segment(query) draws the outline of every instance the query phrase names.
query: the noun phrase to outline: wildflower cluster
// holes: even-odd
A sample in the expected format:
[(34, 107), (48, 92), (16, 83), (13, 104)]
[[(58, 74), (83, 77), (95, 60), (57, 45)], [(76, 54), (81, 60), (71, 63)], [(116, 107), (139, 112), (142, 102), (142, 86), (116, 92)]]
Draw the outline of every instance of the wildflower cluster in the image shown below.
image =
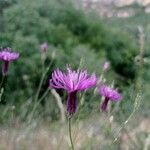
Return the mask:
[[(58, 69), (57, 69), (52, 73), (52, 77), (49, 82), (50, 87), (52, 88), (59, 89), (63, 89), (67, 91), (68, 95), (67, 102), (66, 107), (67, 105), (67, 112), (69, 115), (73, 115), (76, 112), (77, 108), (77, 94), (78, 92), (86, 90), (96, 86), (97, 84), (97, 79), (95, 74), (92, 74), (91, 76), (86, 72), (88, 71), (78, 69), (77, 71), (72, 70), (70, 67), (67, 67), (67, 72), (65, 73)], [(118, 93), (118, 91), (110, 87), (103, 84), (102, 83), (99, 87), (98, 85), (98, 90), (99, 94), (105, 97), (105, 99), (100, 108), (101, 108), (102, 111), (106, 111), (108, 102), (111, 101), (118, 101), (122, 99), (122, 98), (121, 94)], [(108, 69), (109, 65), (109, 63), (105, 64), (103, 69), (106, 71)]]
[[(60, 70), (61, 69), (56, 69), (52, 74), (52, 76), (50, 80), (49, 79), (49, 84), (51, 88), (59, 89), (63, 89), (67, 91), (68, 95), (66, 106), (67, 106), (67, 112), (69, 116), (73, 115), (76, 112), (77, 108), (77, 96), (78, 92), (90, 89), (91, 88), (96, 86), (97, 84), (97, 78), (95, 74), (89, 75), (86, 70), (84, 70), (78, 69), (77, 71), (73, 70), (72, 69), (69, 65), (67, 68), (67, 72), (65, 73)], [(105, 99), (100, 108), (103, 110), (101, 111), (106, 111), (108, 102), (111, 101), (118, 101), (122, 99), (121, 93), (120, 95), (118, 92), (118, 91), (110, 87), (100, 83), (100, 85), (98, 88), (98, 90), (99, 94), (105, 97)], [(0, 60), (2, 60), (4, 62), (2, 70), (3, 76), (5, 76), (6, 75), (8, 71), (8, 67), (10, 62), (19, 58), (19, 54), (20, 53), (14, 52), (9, 48), (5, 48), (0, 50)], [(46, 52), (48, 48), (48, 44), (46, 43), (44, 43), (40, 45), (40, 48), (42, 52)], [(106, 61), (103, 67), (103, 71), (107, 71), (109, 69), (110, 65), (110, 63)]]
[[(122, 95), (118, 93), (118, 91), (104, 84), (102, 80), (99, 83), (95, 74), (93, 73), (92, 75), (88, 74), (87, 70), (81, 70), (79, 67), (77, 70), (73, 70), (70, 66), (67, 66), (67, 70), (68, 71), (64, 72), (59, 69), (54, 70), (52, 74), (51, 79), (49, 79), (49, 84), (50, 88), (59, 89), (63, 89), (67, 91), (68, 95), (67, 101), (66, 104), (66, 110), (68, 115), (69, 123), (69, 129), (70, 141), (72, 146), (72, 150), (74, 150), (74, 148), (71, 133), (71, 118), (75, 113), (77, 110), (77, 105), (78, 101), (77, 96), (79, 92), (87, 90), (91, 88), (96, 87), (96, 89), (98, 89), (99, 94), (103, 96), (104, 100), (101, 106), (100, 107), (102, 111), (106, 111), (107, 110), (107, 106), (109, 101), (118, 101), (122, 99)], [(4, 77), (7, 75), (8, 71), (9, 63), (14, 60), (18, 59), (20, 54), (16, 52), (14, 52), (9, 48), (5, 48), (0, 50), (0, 58), (3, 62), (3, 66), (2, 71), (3, 77), (0, 86), (1, 89)], [(46, 53), (48, 49), (48, 43), (44, 43), (40, 45), (40, 49), (42, 58), (42, 62), (46, 57)], [(109, 68), (111, 63), (107, 62), (103, 65), (103, 73), (105, 73)], [(38, 98), (40, 88), (39, 89), (36, 98)], [(102, 79), (102, 75), (101, 74), (101, 79)], [(39, 87), (41, 87), (41, 83), (40, 85)]]

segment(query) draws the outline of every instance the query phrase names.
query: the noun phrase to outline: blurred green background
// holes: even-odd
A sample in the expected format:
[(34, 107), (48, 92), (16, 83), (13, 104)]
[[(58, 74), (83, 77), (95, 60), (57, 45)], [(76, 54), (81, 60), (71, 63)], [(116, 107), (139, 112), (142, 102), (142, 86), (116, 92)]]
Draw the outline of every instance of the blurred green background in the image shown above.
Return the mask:
[[(10, 144), (10, 150), (23, 150), (60, 149), (68, 150), (69, 144), (66, 137), (68, 133), (66, 124), (61, 124), (62, 114), (57, 97), (59, 95), (65, 108), (67, 93), (62, 90), (57, 90), (55, 94), (49, 89), (49, 80), (53, 71), (57, 68), (65, 70), (68, 63), (74, 70), (79, 67), (83, 69), (87, 69), (89, 73), (95, 73), (98, 78), (103, 74), (107, 84), (116, 87), (123, 96), (123, 100), (117, 103), (111, 103), (107, 114), (100, 113), (99, 106), (102, 99), (95, 89), (91, 89), (78, 94), (78, 110), (73, 119), (73, 129), (78, 138), (73, 135), (75, 146), (80, 150), (97, 150), (101, 147), (102, 150), (125, 150), (124, 146), (129, 146), (129, 149), (146, 150), (150, 138), (149, 133), (149, 124), (150, 104), (149, 100), (150, 94), (150, 35), (150, 13), (145, 13), (145, 7), (134, 3), (128, 6), (114, 7), (110, 13), (123, 11), (128, 12), (133, 11), (133, 15), (126, 17), (119, 17), (116, 15), (109, 16), (101, 15), (90, 7), (91, 3), (83, 8), (79, 0), (74, 1), (66, 0), (0, 0), (0, 48), (10, 47), (15, 51), (20, 52), (20, 58), (16, 61), (12, 62), (9, 67), (9, 73), (5, 80), (3, 85), (4, 91), (0, 97), (0, 125), (1, 129), (0, 144), (0, 149), (7, 150)], [(144, 65), (140, 68), (140, 61), (139, 57), (141, 45), (139, 39), (140, 34), (139, 29), (143, 29), (144, 39)], [(48, 43), (48, 49), (45, 54), (41, 53), (40, 46), (44, 42)], [(111, 65), (107, 72), (103, 72), (103, 65), (105, 61), (109, 61)], [(115, 144), (114, 139), (120, 131), (119, 139)], [(126, 119), (131, 115), (130, 121)], [(0, 79), (2, 79), (2, 74), (0, 74)], [(4, 142), (9, 140), (9, 144)], [(3, 63), (1, 61), (0, 69)]]
[[(145, 62), (143, 67), (142, 82), (143, 87), (142, 92), (142, 99), (138, 113), (143, 116), (148, 116), (150, 112), (149, 110), (150, 106), (149, 98), (150, 94), (150, 66), (149, 60), (150, 54), (149, 46), (150, 40), (150, 14), (146, 14), (139, 6), (136, 6), (137, 10), (136, 14), (130, 17), (126, 18), (110, 17), (112, 18), (101, 17), (93, 11), (84, 11), (76, 6), (69, 0), (18, 0), (0, 0), (0, 47), (10, 47), (14, 50), (20, 52), (20, 59), (10, 64), (9, 73), (5, 81), (4, 90), (0, 104), (1, 113), (0, 114), (0, 120), (1, 124), (7, 124), (8, 120), (12, 117), (12, 110), (13, 112), (14, 118), (19, 118), (20, 121), (26, 121), (32, 110), (35, 102), (34, 98), (40, 82), (43, 70), (40, 49), (40, 44), (47, 42), (49, 46), (46, 55), (46, 59), (44, 63), (45, 68), (49, 67), (43, 82), (38, 98), (40, 98), (47, 89), (49, 85), (48, 82), (54, 69), (59, 68), (65, 71), (66, 64), (70, 64), (75, 70), (79, 65), (82, 68), (86, 68), (90, 73), (95, 72), (98, 77), (101, 75), (103, 65), (106, 60), (110, 61), (111, 65), (110, 70), (104, 75), (110, 85), (113, 81), (115, 85), (123, 95), (123, 99), (117, 106), (117, 108), (114, 113), (116, 116), (116, 121), (120, 122), (124, 121), (130, 115), (133, 110), (134, 104), (134, 97), (136, 93), (135, 87), (138, 77), (138, 63), (134, 60), (139, 54), (140, 45), (139, 44), (139, 34), (138, 27), (142, 26), (145, 34), (144, 57)], [(43, 100), (41, 101), (36, 110), (34, 119), (38, 118), (39, 119), (50, 121), (58, 120), (60, 116), (59, 109), (53, 97), (49, 92)], [(84, 94), (84, 105), (82, 105), (81, 113), (76, 116), (81, 119), (87, 117), (89, 113), (94, 114), (99, 114), (99, 106), (101, 99), (99, 95), (93, 95), (94, 90), (90, 90)], [(57, 91), (63, 100), (64, 105), (65, 104), (66, 94), (62, 91)], [(2, 62), (0, 67), (2, 68)]]

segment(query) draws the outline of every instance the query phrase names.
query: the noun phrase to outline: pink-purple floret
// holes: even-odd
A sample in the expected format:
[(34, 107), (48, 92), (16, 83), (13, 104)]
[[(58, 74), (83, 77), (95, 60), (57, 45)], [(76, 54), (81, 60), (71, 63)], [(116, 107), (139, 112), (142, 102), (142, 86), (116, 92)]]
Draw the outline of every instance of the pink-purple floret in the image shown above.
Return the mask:
[(81, 91), (94, 87), (96, 84), (96, 78), (95, 74), (92, 74), (90, 77), (87, 73), (87, 71), (83, 71), (78, 69), (77, 71), (72, 70), (70, 67), (67, 67), (67, 71), (68, 72), (64, 73), (58, 69), (53, 72), (52, 75), (52, 79), (50, 79), (50, 87), (58, 89), (64, 89), (68, 92), (68, 96), (66, 105), (67, 109), (67, 113), (70, 115), (72, 115), (76, 112), (77, 106), (77, 94), (80, 90)]
[(50, 79), (50, 87), (52, 87), (58, 89), (64, 89), (68, 91), (68, 93), (75, 91), (81, 91), (94, 87), (96, 84), (96, 78), (95, 74), (93, 74), (90, 76), (88, 75), (86, 70), (82, 71), (78, 69), (77, 71), (73, 71), (69, 66), (67, 69), (67, 73), (64, 73), (58, 69), (54, 71), (52, 75), (52, 79)]
[(6, 75), (8, 71), (9, 63), (10, 62), (19, 58), (19, 53), (15, 52), (14, 52), (9, 48), (3, 48), (5, 49), (1, 49), (0, 52), (0, 60), (2, 60), (4, 62), (3, 65), (2, 71), (3, 75)]
[(110, 67), (110, 62), (108, 61), (106, 61), (103, 66), (103, 71), (107, 71)]
[(118, 101), (122, 99), (122, 95), (118, 93), (118, 91), (110, 87), (105, 85), (101, 85), (99, 89), (99, 93), (106, 98), (108, 98), (110, 100), (114, 101)]
[(0, 52), (0, 60), (7, 61), (7, 62), (15, 60), (19, 58), (19, 53), (15, 52), (11, 52), (13, 51), (9, 48), (3, 48), (5, 49), (1, 49)]
[(40, 45), (41, 52), (46, 52), (48, 48), (48, 44), (46, 42)]

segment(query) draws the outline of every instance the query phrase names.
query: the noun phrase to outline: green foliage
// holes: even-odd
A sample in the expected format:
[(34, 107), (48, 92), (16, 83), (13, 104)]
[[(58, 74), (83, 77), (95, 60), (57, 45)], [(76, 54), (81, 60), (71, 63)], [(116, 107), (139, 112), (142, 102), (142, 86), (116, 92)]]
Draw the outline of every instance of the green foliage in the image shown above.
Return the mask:
[[(15, 105), (17, 110), (16, 111), (18, 114), (26, 102), (26, 99), (30, 97), (31, 101), (29, 108), (33, 107), (34, 99), (40, 80), (43, 71), (42, 68), (42, 62), (39, 47), (41, 43), (48, 42), (49, 46), (48, 52), (46, 57), (45, 66), (47, 68), (50, 62), (51, 63), (42, 85), (39, 98), (40, 98), (48, 86), (48, 80), (54, 68), (58, 67), (65, 70), (66, 64), (70, 64), (76, 69), (79, 65), (83, 68), (87, 69), (92, 73), (93, 71), (99, 76), (101, 72), (105, 53), (112, 65), (112, 71), (120, 75), (127, 80), (135, 78), (136, 72), (134, 61), (136, 46), (129, 34), (125, 34), (117, 30), (111, 30), (100, 20), (89, 15), (85, 15), (83, 11), (74, 7), (70, 1), (62, 0), (22, 0), (24, 1), (16, 0), (8, 4), (6, 4), (1, 15), (2, 22), (1, 23), (3, 29), (0, 33), (0, 47), (10, 47), (20, 52), (20, 59), (10, 65), (9, 74), (5, 88), (5, 94), (4, 92), (2, 103), (9, 103)], [(85, 108), (92, 109), (95, 103), (89, 103), (93, 93), (91, 91), (86, 98), (86, 104)], [(38, 108), (41, 113), (43, 107), (46, 103), (45, 102), (48, 97), (39, 104)], [(50, 107), (49, 112), (55, 120), (57, 117), (56, 113), (52, 114), (54, 108)], [(12, 96), (10, 101), (10, 92)], [(53, 106), (57, 105), (53, 103)]]
[[(106, 54), (108, 58), (111, 62), (112, 66), (116, 72), (125, 77), (126, 78), (131, 79), (135, 79), (136, 73), (136, 66), (134, 61), (135, 57), (137, 54), (135, 43), (133, 43), (134, 41), (125, 34), (118, 34), (118, 32), (115, 33), (114, 32), (110, 41), (109, 39), (106, 45)], [(113, 38), (114, 37), (116, 38)]]

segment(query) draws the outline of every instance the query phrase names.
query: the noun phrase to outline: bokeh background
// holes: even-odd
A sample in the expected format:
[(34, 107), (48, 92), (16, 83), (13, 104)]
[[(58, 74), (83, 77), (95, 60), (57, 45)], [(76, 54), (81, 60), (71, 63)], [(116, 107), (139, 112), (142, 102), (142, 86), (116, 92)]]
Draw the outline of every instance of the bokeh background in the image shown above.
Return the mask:
[[(150, 0), (73, 0), (75, 1), (66, 0), (0, 0), (0, 47), (10, 47), (15, 51), (19, 52), (20, 56), (19, 60), (12, 62), (10, 66), (8, 75), (3, 86), (4, 91), (1, 97), (0, 106), (0, 150), (58, 150), (68, 150), (70, 144), (68, 136), (67, 125), (67, 119), (64, 114), (67, 94), (63, 90), (54, 91), (50, 90), (48, 82), (54, 69), (58, 68), (65, 70), (67, 64), (70, 64), (76, 70), (78, 67), (87, 69), (90, 73), (95, 72), (98, 78), (102, 73), (104, 61), (109, 61), (111, 65), (109, 70), (103, 74), (107, 84), (116, 86), (123, 95), (123, 100), (118, 103), (112, 103), (107, 114), (101, 113), (99, 109), (101, 98), (93, 89), (79, 94), (79, 111), (75, 114), (73, 122), (73, 136), (76, 149), (83, 150), (136, 150), (148, 150), (150, 147), (150, 129), (149, 124), (150, 104), (149, 100), (150, 94), (150, 15)], [(40, 45), (46, 41), (48, 44), (48, 51), (43, 55), (40, 50)], [(143, 65), (140, 65), (140, 53), (142, 42), (144, 44)], [(2, 62), (0, 66), (2, 69)]]

